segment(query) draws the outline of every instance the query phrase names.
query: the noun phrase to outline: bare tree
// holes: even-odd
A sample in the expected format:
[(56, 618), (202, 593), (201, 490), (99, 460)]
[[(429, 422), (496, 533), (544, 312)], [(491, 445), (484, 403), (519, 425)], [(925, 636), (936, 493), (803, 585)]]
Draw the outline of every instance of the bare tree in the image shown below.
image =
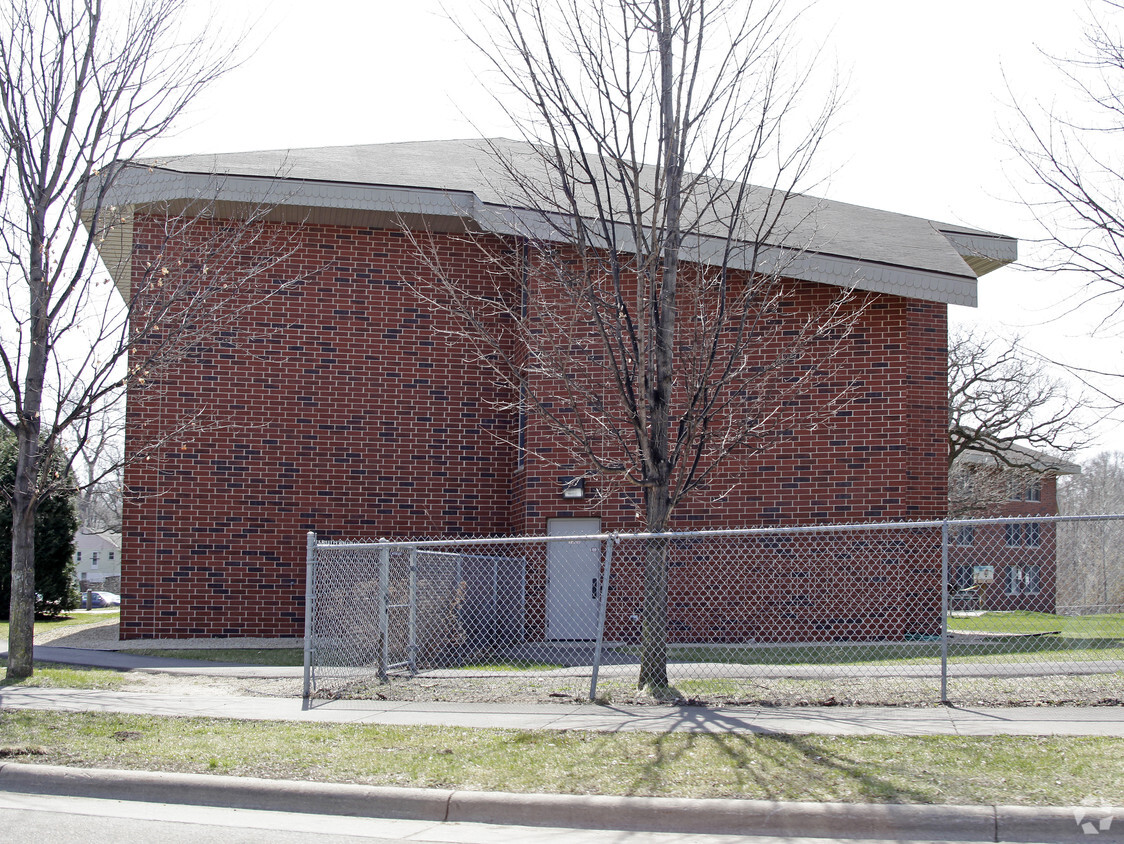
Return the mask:
[[(526, 455), (596, 478), (601, 495), (629, 489), (647, 532), (666, 533), (673, 510), (689, 496), (715, 482), (726, 457), (765, 449), (792, 431), (829, 415), (846, 387), (832, 382), (831, 356), (862, 308), (848, 289), (825, 290), (810, 310), (794, 304), (797, 292), (784, 271), (814, 236), (815, 202), (796, 195), (837, 104), (834, 86), (797, 127), (796, 100), (809, 81), (806, 73), (788, 74), (793, 21), (776, 1), (637, 0), (536, 2), (493, 0), (476, 43), (506, 84), (500, 100), (522, 135), (522, 143), (492, 143), (497, 185), (511, 211), (506, 221), (515, 243), (468, 235), (483, 251), (494, 276), (482, 286), (469, 286), (454, 269), (444, 266), (439, 246), (418, 237), (419, 252), (430, 262), (437, 284), (414, 283), (420, 295), (457, 316), (459, 328), (508, 392), (511, 407), (552, 433), (552, 452)], [(644, 556), (639, 685), (659, 693), (668, 688), (668, 563), (666, 539), (650, 539)], [(807, 400), (812, 383), (829, 385), (826, 399)]]
[[(1124, 301), (1124, 165), (1119, 142), (1124, 132), (1124, 4), (1121, 0), (1089, 0), (1085, 34), (1086, 53), (1075, 57), (1049, 57), (1059, 70), (1060, 90), (1069, 95), (1058, 104), (1024, 100), (1016, 103), (1017, 123), (1010, 140), (1026, 174), (1020, 194), (1045, 232), (1035, 267), (1064, 277), (1073, 275), (1081, 291), (1076, 306), (1092, 309), (1098, 320), (1098, 331), (1119, 331)], [(1122, 375), (1118, 372), (1100, 372), (1095, 367), (1084, 370), (1087, 374)]]
[[(1105, 520), (1062, 526), (1058, 534), (1058, 597), (1059, 611), (1075, 613), (1098, 612), (1118, 612), (1124, 604), (1124, 523), (1116, 520)], [(1102, 452), (1083, 462), (1081, 474), (1068, 477), (1059, 488), (1060, 509), (1063, 515), (1124, 514), (1124, 454), (1117, 452)]]
[[(1, 423), (17, 435), (19, 451), (15, 486), (8, 677), (32, 674), (34, 593), (34, 515), (40, 499), (61, 479), (46, 472), (48, 454), (67, 452), (69, 469), (96, 429), (89, 419), (117, 399), (125, 386), (158, 385), (160, 370), (213, 339), (260, 290), (272, 245), (256, 211), (237, 224), (209, 219), (205, 202), (147, 218), (131, 206), (114, 205), (115, 191), (133, 160), (170, 126), (197, 94), (231, 65), (231, 51), (218, 46), (206, 30), (191, 32), (183, 24), (187, 0), (123, 0), (104, 9), (101, 0), (13, 0), (0, 11), (0, 135), (2, 143), (0, 228), (7, 296), (0, 311)], [(131, 250), (131, 227), (163, 219), (163, 246), (138, 255)], [(98, 256), (118, 255), (119, 265), (108, 268), (124, 288), (118, 297)]]
[[(112, 402), (81, 417), (64, 438), (83, 444), (70, 449), (74, 456), (72, 465), (78, 488), (76, 505), (82, 528), (87, 532), (120, 532), (122, 520), (125, 419), (120, 402)], [(119, 392), (110, 398), (119, 399)]]
[(1080, 391), (1075, 391), (1067, 381), (1051, 372), (1049, 365), (1023, 347), (1019, 338), (1005, 339), (970, 330), (954, 330), (949, 338), (949, 465), (968, 450), (988, 453), (1004, 466), (1015, 468), (1029, 465), (1034, 459), (1016, 447), (1053, 453), (1063, 456), (1076, 453), (1093, 441), (1088, 429), (1088, 405)]
[(1050, 371), (1050, 366), (1023, 348), (1019, 340), (987, 337), (971, 330), (952, 331), (949, 342), (949, 413), (948, 448), (950, 515), (957, 516), (973, 515), (1009, 500), (1012, 489), (1029, 485), (1042, 474), (1057, 468), (1057, 459), (1077, 453), (1093, 441), (1089, 426), (1089, 407), (1083, 395)]

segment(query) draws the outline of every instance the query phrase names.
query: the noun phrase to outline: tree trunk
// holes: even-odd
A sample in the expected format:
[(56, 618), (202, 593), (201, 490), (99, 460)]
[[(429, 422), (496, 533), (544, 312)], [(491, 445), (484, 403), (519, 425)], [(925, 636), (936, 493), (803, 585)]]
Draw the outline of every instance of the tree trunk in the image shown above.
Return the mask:
[[(646, 539), (644, 557), (644, 593), (641, 614), (641, 661), (638, 687), (648, 689), (658, 696), (670, 686), (667, 671), (668, 644), (668, 542), (664, 538)], [(665, 485), (646, 489), (646, 518), (648, 532), (662, 532), (666, 530), (669, 511), (668, 489)]]
[[(661, 96), (660, 152), (665, 174), (662, 200), (666, 208), (662, 250), (657, 293), (649, 303), (652, 349), (647, 380), (650, 385), (648, 423), (648, 445), (644, 482), (646, 531), (661, 534), (667, 530), (671, 508), (670, 487), (672, 471), (670, 448), (670, 421), (675, 359), (674, 348), (679, 251), (682, 235), (680, 230), (682, 163), (679, 146), (681, 137), (675, 114), (674, 57), (670, 2), (661, 0), (657, 6)], [(644, 599), (641, 624), (641, 664), (638, 687), (648, 689), (658, 696), (668, 689), (667, 663), (668, 645), (668, 564), (666, 539), (648, 539), (645, 548), (644, 577)]]
[[(12, 503), (13, 518), (12, 525), (11, 582), (7, 679), (23, 679), (33, 674), (33, 644), (35, 604), (35, 502), (33, 493), (35, 477), (35, 456), (25, 457), (25, 445), (21, 440), (16, 473), (16, 480)], [(30, 441), (34, 452), (37, 445), (34, 439)]]
[(35, 601), (35, 516), (38, 502), (37, 492), (39, 467), (42, 399), (48, 355), (50, 290), (46, 280), (45, 212), (39, 207), (32, 219), (31, 254), (29, 264), (29, 332), (26, 373), (22, 400), (18, 407), (19, 424), (16, 432), (18, 452), (12, 502), (13, 511), (9, 643), (7, 679), (23, 679), (33, 674), (33, 648)]

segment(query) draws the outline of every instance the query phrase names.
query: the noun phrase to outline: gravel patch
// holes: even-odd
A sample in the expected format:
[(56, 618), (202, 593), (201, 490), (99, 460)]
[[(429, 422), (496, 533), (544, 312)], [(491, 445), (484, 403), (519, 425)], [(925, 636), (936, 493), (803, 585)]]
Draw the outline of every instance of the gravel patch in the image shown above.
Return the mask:
[(110, 618), (81, 625), (55, 627), (35, 632), (34, 645), (44, 645), (98, 649), (116, 649), (119, 637), (119, 621), (115, 614)]
[[(599, 681), (597, 701), (605, 704), (652, 705), (674, 702), (703, 706), (787, 707), (792, 706), (940, 706), (939, 683), (918, 682), (917, 678), (837, 678), (828, 680), (758, 679), (733, 682), (704, 680), (678, 682), (670, 698), (657, 698), (635, 687), (635, 679), (619, 677)], [(424, 701), (532, 703), (588, 702), (589, 678), (538, 675), (501, 677), (392, 677), (388, 683), (322, 686), (318, 696), (419, 702)], [(955, 704), (976, 706), (1124, 706), (1124, 674), (1109, 675), (1056, 676), (1042, 677), (966, 678), (950, 681), (949, 694)]]

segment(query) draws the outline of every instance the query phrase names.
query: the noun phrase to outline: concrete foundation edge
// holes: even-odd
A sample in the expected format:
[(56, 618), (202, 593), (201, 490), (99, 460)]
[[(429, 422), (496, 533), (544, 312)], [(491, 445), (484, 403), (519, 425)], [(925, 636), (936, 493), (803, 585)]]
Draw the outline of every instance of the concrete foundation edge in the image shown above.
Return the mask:
[[(1051, 842), (1088, 841), (1071, 807), (1041, 807), (787, 802), (727, 799), (696, 799), (500, 793), (317, 783), (211, 775), (93, 769), (3, 762), (0, 766), (0, 790), (6, 791), (360, 817), (639, 831), (877, 839), (924, 839), (948, 841)], [(1124, 808), (1087, 811), (1085, 820), (1114, 816), (1121, 820), (1117, 828), (1099, 831), (1098, 842), (1124, 841)]]

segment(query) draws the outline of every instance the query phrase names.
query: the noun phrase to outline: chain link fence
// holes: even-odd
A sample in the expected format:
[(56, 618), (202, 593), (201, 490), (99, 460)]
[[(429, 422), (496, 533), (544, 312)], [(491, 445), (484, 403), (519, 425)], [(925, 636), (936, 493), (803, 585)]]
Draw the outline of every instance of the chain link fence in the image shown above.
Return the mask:
[(392, 542), (328, 542), (309, 535), (306, 633), (305, 696), (519, 701), (551, 698), (636, 701), (647, 563), (655, 558), (666, 575), (666, 633), (669, 688), (658, 697), (712, 703), (920, 703), (941, 701), (1034, 702), (1042, 697), (1110, 703), (1124, 696), (1124, 516), (987, 519), (661, 534), (612, 534)]

